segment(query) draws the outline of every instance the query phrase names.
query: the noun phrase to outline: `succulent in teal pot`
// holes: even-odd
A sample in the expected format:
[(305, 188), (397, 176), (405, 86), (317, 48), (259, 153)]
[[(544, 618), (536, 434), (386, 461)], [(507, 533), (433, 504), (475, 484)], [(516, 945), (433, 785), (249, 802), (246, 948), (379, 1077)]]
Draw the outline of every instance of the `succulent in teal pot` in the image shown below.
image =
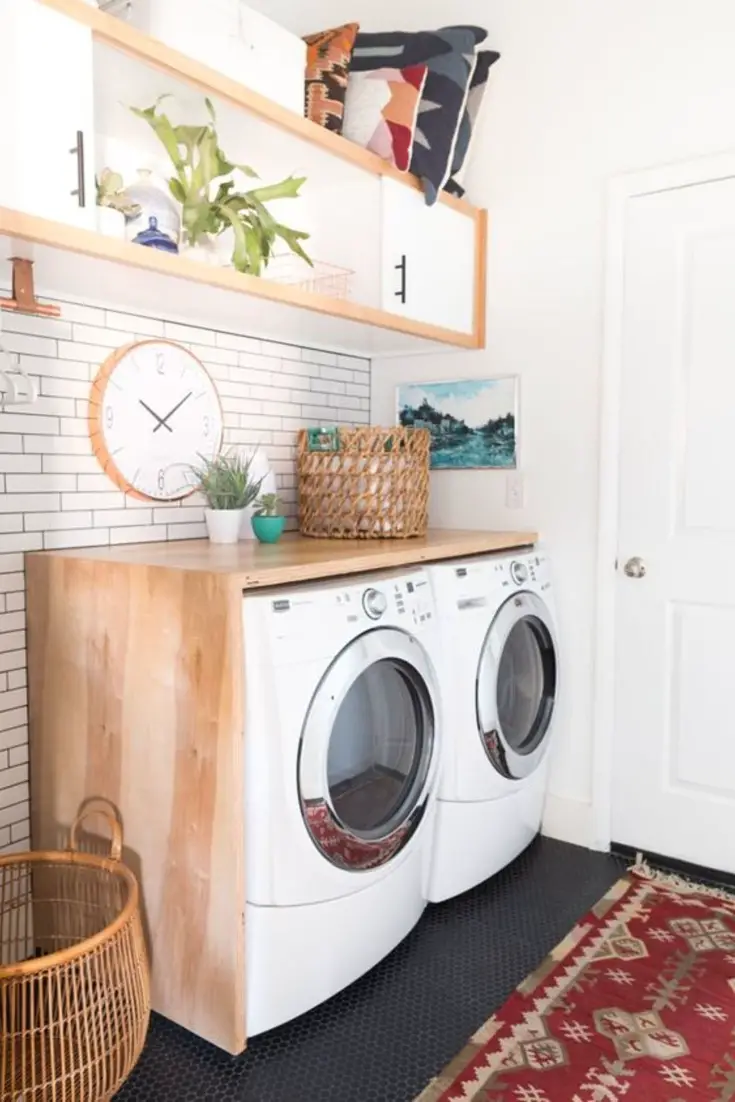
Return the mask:
[(278, 495), (270, 493), (261, 496), (256, 503), (256, 510), (251, 520), (253, 530), (258, 540), (264, 543), (274, 543), (279, 540), (283, 532), (285, 524), (285, 518), (280, 512), (281, 501)]

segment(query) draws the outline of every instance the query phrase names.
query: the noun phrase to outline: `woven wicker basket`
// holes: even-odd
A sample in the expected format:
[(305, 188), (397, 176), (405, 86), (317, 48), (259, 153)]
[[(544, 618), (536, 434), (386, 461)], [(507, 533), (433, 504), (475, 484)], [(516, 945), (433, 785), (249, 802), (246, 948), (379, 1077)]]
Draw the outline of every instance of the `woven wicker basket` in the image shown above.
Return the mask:
[(339, 538), (406, 538), (426, 534), (428, 518), (430, 433), (427, 429), (381, 428), (339, 429), (340, 450), (329, 452), (309, 451), (307, 430), (300, 431), (298, 449), (300, 531), (305, 536)]
[[(142, 1051), (150, 1013), (148, 964), (140, 919), (138, 885), (132, 873), (121, 863), (122, 837), (120, 826), (106, 801), (88, 801), (72, 826), (68, 852), (36, 852), (0, 857), (0, 1099), (4, 1102), (108, 1102), (128, 1077)], [(81, 823), (89, 814), (104, 815), (112, 830), (111, 854), (107, 858), (77, 851), (77, 838)]]

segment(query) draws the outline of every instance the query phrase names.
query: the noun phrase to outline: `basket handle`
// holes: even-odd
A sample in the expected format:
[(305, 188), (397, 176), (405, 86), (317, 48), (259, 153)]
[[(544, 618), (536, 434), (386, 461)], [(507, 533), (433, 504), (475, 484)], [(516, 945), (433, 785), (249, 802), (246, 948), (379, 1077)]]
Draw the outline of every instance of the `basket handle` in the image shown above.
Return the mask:
[(81, 805), (78, 813), (71, 826), (69, 841), (69, 849), (74, 852), (78, 852), (78, 832), (83, 822), (92, 815), (98, 815), (104, 818), (109, 826), (111, 835), (110, 854), (111, 859), (117, 861), (121, 860), (123, 839), (122, 829), (117, 812), (114, 806), (109, 800), (99, 797), (94, 797), (86, 801)]

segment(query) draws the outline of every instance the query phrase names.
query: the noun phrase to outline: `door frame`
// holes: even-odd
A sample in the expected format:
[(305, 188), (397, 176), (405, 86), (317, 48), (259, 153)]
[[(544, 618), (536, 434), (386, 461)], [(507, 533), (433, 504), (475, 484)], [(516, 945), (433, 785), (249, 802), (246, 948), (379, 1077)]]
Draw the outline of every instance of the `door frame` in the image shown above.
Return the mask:
[(598, 522), (598, 546), (596, 576), (597, 599), (594, 654), (591, 844), (596, 849), (609, 850), (611, 841), (613, 757), (615, 734), (615, 666), (617, 565), (619, 525), (619, 449), (621, 434), (621, 386), (623, 362), (623, 326), (626, 211), (630, 200), (647, 195), (735, 177), (735, 152), (726, 152), (619, 176), (610, 181), (607, 196), (607, 222), (603, 306), (603, 351), (601, 375)]

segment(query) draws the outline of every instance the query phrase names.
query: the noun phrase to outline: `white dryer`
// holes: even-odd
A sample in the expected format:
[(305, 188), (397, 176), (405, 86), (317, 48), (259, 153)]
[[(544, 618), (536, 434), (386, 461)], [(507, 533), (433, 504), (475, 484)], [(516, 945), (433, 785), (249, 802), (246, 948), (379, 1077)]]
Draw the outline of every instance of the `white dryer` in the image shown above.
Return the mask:
[(438, 624), (427, 572), (420, 569), (243, 595), (246, 711), (246, 862), (247, 1032), (251, 1037), (305, 1012), (351, 983), (391, 951), (413, 927), (424, 910), (438, 760)]
[(558, 688), (558, 657), (549, 565), (545, 554), (533, 550), (429, 566), (445, 646), (442, 665), (443, 747), (433, 856), (428, 894), (431, 901), (439, 902), (471, 888), (501, 870), (529, 844), (540, 829), (546, 787), (551, 730)]

